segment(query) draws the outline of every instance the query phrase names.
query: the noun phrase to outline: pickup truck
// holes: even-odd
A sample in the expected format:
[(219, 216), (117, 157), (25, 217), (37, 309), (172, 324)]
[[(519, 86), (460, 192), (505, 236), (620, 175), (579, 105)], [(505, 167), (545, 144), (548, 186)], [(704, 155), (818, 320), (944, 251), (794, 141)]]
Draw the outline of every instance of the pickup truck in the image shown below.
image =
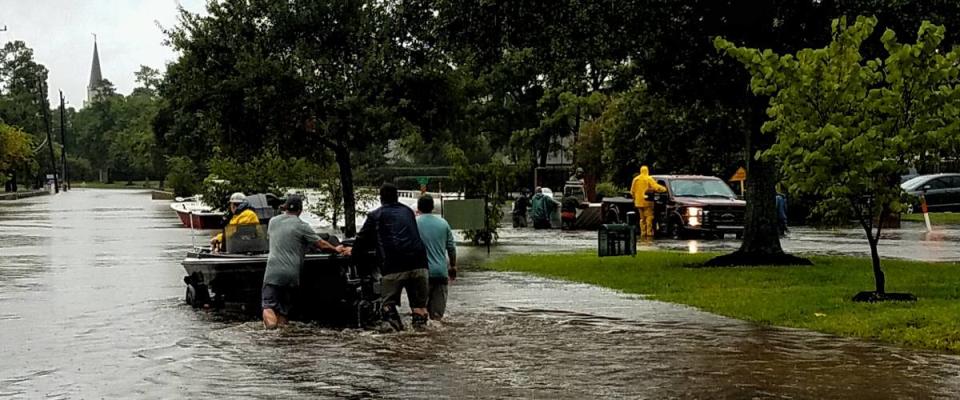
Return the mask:
[(739, 237), (743, 234), (746, 202), (738, 198), (725, 182), (716, 177), (693, 175), (658, 175), (652, 177), (667, 188), (667, 192), (649, 195), (655, 203), (655, 228), (657, 235), (670, 238), (684, 238), (693, 236), (714, 237), (721, 237), (725, 234), (733, 234)]

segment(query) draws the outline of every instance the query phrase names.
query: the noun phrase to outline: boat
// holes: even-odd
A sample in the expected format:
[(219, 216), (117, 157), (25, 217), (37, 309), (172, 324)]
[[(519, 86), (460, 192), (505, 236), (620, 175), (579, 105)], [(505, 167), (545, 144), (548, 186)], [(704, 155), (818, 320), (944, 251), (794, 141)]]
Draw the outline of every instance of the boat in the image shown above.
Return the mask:
[(225, 213), (220, 211), (215, 211), (212, 207), (205, 204), (199, 196), (186, 199), (179, 198), (169, 205), (177, 214), (183, 226), (189, 228), (200, 230), (206, 230), (219, 229), (223, 227), (225, 223)]
[[(323, 253), (306, 254), (301, 273), (301, 280), (290, 316), (292, 320), (315, 321), (330, 325), (359, 328), (374, 326), (379, 320), (380, 300), (379, 274), (375, 268), (365, 268), (354, 262), (355, 258)], [(242, 254), (214, 253), (209, 249), (198, 249), (188, 253), (182, 264), (187, 276), (183, 277), (186, 284), (185, 302), (195, 308), (208, 307), (218, 309), (233, 308), (250, 317), (260, 316), (261, 310), (261, 291), (268, 254)]]

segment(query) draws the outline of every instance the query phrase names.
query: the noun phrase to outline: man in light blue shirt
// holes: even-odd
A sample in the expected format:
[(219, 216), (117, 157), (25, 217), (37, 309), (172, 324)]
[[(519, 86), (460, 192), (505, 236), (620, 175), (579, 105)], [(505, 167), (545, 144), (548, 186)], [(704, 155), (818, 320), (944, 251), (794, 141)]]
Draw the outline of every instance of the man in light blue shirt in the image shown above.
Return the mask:
[(448, 288), (448, 282), (456, 279), (456, 248), (451, 228), (443, 218), (432, 214), (434, 206), (433, 197), (424, 194), (418, 201), (418, 210), (420, 214), (417, 218), (417, 225), (423, 243), (426, 249), (429, 268), (429, 296), (427, 308), (431, 319), (436, 320), (442, 319), (446, 307)]

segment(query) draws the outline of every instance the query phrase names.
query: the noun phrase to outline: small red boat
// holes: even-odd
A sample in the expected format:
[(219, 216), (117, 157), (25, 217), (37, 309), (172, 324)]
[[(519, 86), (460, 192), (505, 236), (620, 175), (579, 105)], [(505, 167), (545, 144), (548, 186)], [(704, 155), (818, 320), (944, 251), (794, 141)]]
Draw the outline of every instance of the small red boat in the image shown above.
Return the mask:
[(173, 202), (170, 206), (176, 212), (184, 227), (202, 230), (208, 230), (221, 229), (224, 225), (224, 213), (214, 210), (200, 201), (196, 201)]

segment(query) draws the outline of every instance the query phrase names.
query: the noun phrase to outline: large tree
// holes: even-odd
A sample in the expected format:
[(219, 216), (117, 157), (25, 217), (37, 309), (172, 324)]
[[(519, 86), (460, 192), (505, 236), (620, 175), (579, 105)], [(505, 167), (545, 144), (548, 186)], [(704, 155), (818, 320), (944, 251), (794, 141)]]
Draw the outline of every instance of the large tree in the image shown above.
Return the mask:
[[(0, 122), (16, 127), (31, 136), (34, 144), (45, 144), (47, 139), (45, 119), (49, 113), (46, 95), (48, 71), (45, 66), (36, 62), (33, 55), (33, 50), (21, 41), (6, 42), (0, 50)], [(48, 166), (47, 171), (52, 173), (55, 169), (50, 153), (45, 151), (36, 160)], [(42, 174), (37, 174), (35, 181), (42, 182)], [(33, 169), (24, 173), (40, 172), (40, 169)], [(14, 177), (15, 184), (17, 173)]]
[[(204, 17), (182, 10), (179, 25), (168, 32), (172, 46), (180, 53), (180, 59), (168, 68), (167, 80), (160, 88), (172, 115), (163, 117), (161, 142), (166, 146), (186, 140), (196, 144), (216, 143), (230, 155), (247, 159), (269, 147), (279, 148), (283, 154), (316, 157), (330, 151), (338, 166), (344, 199), (345, 235), (355, 233), (354, 160), (364, 153), (386, 154), (389, 141), (422, 131), (422, 121), (412, 116), (431, 115), (438, 99), (421, 96), (425, 89), (441, 89), (448, 81), (442, 78), (450, 68), (417, 33), (412, 22), (429, 16), (423, 5), (401, 1), (346, 0), (277, 2), (262, 0), (232, 0), (209, 3)], [(199, 137), (185, 131), (200, 132)]]
[(718, 39), (717, 46), (746, 66), (752, 77), (751, 86), (755, 94), (773, 96), (767, 109), (771, 118), (762, 128), (777, 143), (762, 154), (762, 159), (783, 161), (781, 171), (792, 192), (821, 200), (812, 211), (826, 221), (843, 223), (853, 219), (864, 229), (872, 257), (876, 291), (859, 295), (856, 299), (871, 300), (888, 298), (877, 247), (886, 218), (902, 210), (900, 180), (905, 164), (926, 156), (927, 149), (949, 141), (960, 124), (960, 50), (941, 51), (940, 46), (944, 38), (944, 27), (922, 22), (915, 44), (901, 44), (892, 30), (887, 29), (880, 39), (887, 54), (884, 58), (870, 59), (862, 56), (860, 48), (876, 27), (877, 19), (861, 17), (848, 27), (845, 18), (833, 21), (833, 39), (826, 48), (800, 50), (795, 54), (779, 55), (770, 50), (736, 47), (729, 41)]

